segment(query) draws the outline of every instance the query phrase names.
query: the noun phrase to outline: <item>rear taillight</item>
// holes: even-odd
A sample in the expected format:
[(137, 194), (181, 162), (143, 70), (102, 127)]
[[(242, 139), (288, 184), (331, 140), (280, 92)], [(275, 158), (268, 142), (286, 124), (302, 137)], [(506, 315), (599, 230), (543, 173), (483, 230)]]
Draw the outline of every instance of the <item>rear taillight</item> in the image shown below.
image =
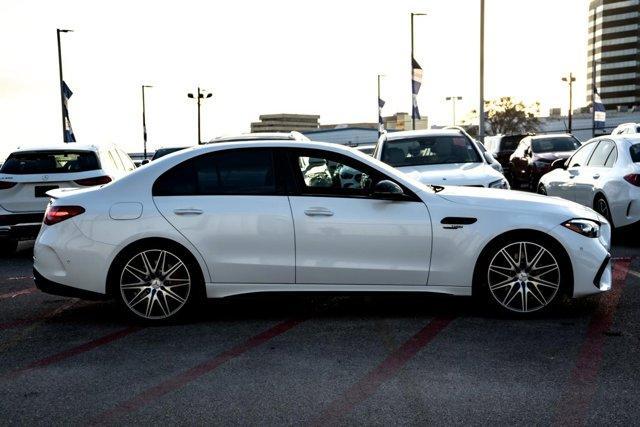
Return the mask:
[(50, 206), (46, 209), (44, 220), (44, 224), (49, 225), (53, 225), (73, 217), (81, 214), (85, 212), (84, 208), (80, 206)]
[(94, 186), (99, 185), (106, 184), (112, 181), (112, 177), (105, 175), (103, 176), (95, 177), (76, 180), (74, 182), (79, 185), (86, 186)]
[(0, 181), (0, 190), (7, 189), (14, 187), (17, 184), (14, 182)]
[(624, 179), (632, 185), (640, 187), (640, 174), (629, 174), (625, 176), (624, 175)]

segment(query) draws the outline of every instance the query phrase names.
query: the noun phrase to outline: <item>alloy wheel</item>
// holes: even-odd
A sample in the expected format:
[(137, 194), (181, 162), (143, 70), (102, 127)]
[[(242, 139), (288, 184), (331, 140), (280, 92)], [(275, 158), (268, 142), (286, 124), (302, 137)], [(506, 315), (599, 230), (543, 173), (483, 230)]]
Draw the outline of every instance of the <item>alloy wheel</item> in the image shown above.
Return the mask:
[(608, 219), (610, 218), (609, 215), (609, 208), (607, 202), (601, 197), (597, 199), (596, 204), (596, 210), (603, 216)]
[(487, 273), (488, 284), (491, 295), (501, 306), (513, 312), (528, 313), (539, 310), (549, 305), (554, 299), (560, 287), (561, 274), (559, 264), (551, 252), (539, 244), (526, 241), (521, 241), (508, 244), (496, 252), (489, 265)]
[(134, 313), (142, 318), (155, 320), (169, 318), (179, 311), (188, 302), (192, 281), (187, 266), (178, 256), (166, 250), (151, 249), (140, 252), (131, 258), (123, 267), (120, 279), (120, 290), (123, 302)]

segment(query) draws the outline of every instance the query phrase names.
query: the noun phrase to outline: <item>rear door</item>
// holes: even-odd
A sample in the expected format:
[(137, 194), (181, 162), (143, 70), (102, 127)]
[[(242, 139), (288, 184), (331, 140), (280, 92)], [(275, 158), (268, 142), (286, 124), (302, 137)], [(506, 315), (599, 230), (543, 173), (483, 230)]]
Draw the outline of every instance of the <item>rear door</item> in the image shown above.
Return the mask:
[(10, 212), (20, 213), (31, 212), (43, 212), (46, 208), (49, 198), (45, 193), (50, 190), (60, 188), (74, 188), (78, 186), (74, 181), (95, 176), (100, 167), (96, 154), (91, 151), (74, 150), (64, 151), (54, 150), (56, 151), (23, 151), (14, 153), (9, 156), (0, 170), (0, 181), (11, 183), (2, 187), (9, 187), (0, 190), (0, 207)]
[(611, 167), (617, 156), (615, 144), (612, 140), (606, 139), (602, 139), (598, 143), (588, 161), (586, 167), (580, 168), (580, 172), (574, 179), (574, 188), (573, 193), (575, 196), (575, 201), (581, 204), (589, 207), (593, 207), (596, 188), (601, 188), (603, 182), (607, 181), (609, 173), (611, 172)]
[(282, 284), (295, 282), (294, 233), (291, 211), (281, 178), (276, 173), (276, 160), (274, 150), (267, 148), (246, 148), (207, 153), (183, 162), (164, 173), (153, 185), (154, 202), (163, 216), (196, 247), (206, 261), (214, 283), (277, 283)]
[(576, 200), (576, 184), (575, 180), (583, 174), (588, 173), (588, 161), (598, 141), (586, 144), (577, 150), (567, 161), (567, 169), (557, 169), (550, 174), (551, 178), (548, 183), (547, 194), (551, 196), (557, 196), (574, 201)]

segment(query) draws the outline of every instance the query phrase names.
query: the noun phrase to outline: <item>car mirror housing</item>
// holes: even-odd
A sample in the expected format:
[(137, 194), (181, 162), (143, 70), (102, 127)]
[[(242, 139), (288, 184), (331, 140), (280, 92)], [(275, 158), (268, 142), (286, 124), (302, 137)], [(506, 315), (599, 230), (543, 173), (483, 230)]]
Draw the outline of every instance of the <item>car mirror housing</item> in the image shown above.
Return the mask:
[(373, 195), (377, 197), (383, 198), (396, 199), (404, 197), (404, 192), (400, 186), (396, 183), (392, 181), (388, 180), (382, 180), (375, 184), (373, 191)]
[(560, 169), (558, 168), (566, 169), (566, 160), (564, 159), (557, 159), (551, 163), (551, 169)]

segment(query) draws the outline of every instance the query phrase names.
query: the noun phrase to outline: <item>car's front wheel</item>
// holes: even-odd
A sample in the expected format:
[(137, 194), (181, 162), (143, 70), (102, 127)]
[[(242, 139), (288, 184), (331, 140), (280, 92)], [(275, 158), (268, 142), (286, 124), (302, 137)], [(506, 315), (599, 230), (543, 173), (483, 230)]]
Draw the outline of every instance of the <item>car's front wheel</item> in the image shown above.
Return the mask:
[(545, 196), (547, 195), (547, 191), (545, 186), (543, 184), (539, 184), (537, 191), (538, 194), (545, 195)]
[(566, 253), (558, 248), (557, 244), (550, 239), (535, 235), (523, 235), (518, 237), (507, 239), (502, 239), (492, 244), (484, 251), (476, 270), (476, 291), (482, 290), (491, 304), (506, 312), (521, 314), (528, 314), (546, 309), (559, 300), (570, 280), (570, 270)]
[(159, 323), (174, 319), (185, 313), (189, 307), (197, 300), (199, 292), (202, 286), (202, 279), (195, 261), (183, 250), (176, 246), (153, 245), (133, 248), (120, 256), (114, 267), (112, 275), (113, 287), (113, 293), (121, 307), (129, 314), (138, 319), (152, 323)]

